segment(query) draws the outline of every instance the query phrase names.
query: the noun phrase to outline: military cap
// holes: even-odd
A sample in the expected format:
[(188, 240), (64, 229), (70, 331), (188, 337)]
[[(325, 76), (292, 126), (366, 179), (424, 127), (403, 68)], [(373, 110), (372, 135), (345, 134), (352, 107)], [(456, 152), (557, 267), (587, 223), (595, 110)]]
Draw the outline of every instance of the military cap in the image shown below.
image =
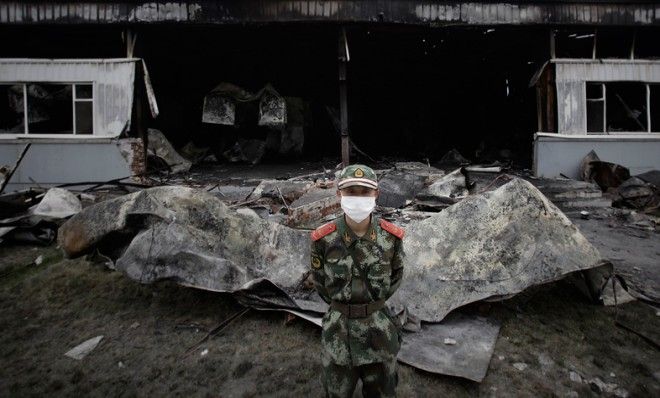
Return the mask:
[(339, 190), (347, 187), (357, 185), (363, 186), (374, 189), (378, 188), (377, 178), (375, 172), (370, 167), (360, 164), (346, 166), (340, 173), (337, 186)]

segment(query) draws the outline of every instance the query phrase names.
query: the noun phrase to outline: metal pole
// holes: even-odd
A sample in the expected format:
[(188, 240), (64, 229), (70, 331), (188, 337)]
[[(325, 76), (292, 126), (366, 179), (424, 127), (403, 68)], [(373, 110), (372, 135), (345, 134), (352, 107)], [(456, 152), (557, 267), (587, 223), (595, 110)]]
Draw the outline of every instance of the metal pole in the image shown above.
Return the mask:
[(350, 161), (349, 157), (350, 141), (348, 127), (347, 91), (346, 72), (347, 72), (348, 52), (345, 29), (342, 28), (339, 41), (338, 55), (339, 63), (339, 92), (340, 112), (341, 146), (342, 167), (348, 166)]

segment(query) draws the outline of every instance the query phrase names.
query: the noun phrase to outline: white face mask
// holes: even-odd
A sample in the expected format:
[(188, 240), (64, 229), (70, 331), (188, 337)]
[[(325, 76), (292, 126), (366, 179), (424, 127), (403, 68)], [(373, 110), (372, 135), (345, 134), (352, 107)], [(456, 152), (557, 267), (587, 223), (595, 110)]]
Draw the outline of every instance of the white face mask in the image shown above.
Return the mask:
[(372, 196), (341, 196), (341, 207), (347, 216), (357, 223), (361, 222), (367, 218), (375, 208), (376, 202), (376, 198)]

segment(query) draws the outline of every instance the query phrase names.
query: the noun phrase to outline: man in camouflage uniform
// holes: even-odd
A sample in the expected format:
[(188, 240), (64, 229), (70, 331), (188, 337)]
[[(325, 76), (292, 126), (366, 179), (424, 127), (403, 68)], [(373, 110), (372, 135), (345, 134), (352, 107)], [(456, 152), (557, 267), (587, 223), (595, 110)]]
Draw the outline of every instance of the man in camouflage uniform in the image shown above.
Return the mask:
[(385, 302), (400, 285), (403, 274), (403, 230), (372, 213), (378, 193), (376, 175), (372, 169), (363, 165), (352, 165), (343, 169), (339, 177), (337, 194), (341, 198), (344, 214), (312, 232), (311, 255), (311, 269), (315, 287), (319, 294), (330, 306), (322, 321), (322, 346), (323, 382), (327, 397), (352, 397), (358, 378), (363, 380), (363, 397), (394, 397), (397, 381), (396, 360), (401, 341), (401, 332), (398, 324), (388, 312)]

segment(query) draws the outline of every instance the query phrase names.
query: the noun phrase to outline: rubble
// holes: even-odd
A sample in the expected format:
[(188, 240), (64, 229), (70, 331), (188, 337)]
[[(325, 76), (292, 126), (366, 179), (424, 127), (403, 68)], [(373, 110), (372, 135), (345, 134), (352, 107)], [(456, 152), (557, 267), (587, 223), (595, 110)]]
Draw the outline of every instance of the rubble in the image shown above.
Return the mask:
[(313, 188), (304, 194), (289, 205), (287, 223), (290, 226), (314, 228), (320, 224), (322, 220), (329, 216), (335, 216), (341, 211), (340, 201), (335, 189)]
[(592, 149), (585, 157), (582, 161), (580, 167), (580, 174), (583, 181), (594, 182), (598, 184), (602, 191), (606, 191), (610, 188), (616, 188), (624, 181), (631, 177), (628, 169), (620, 165), (612, 163), (601, 161), (596, 153)]
[[(89, 207), (73, 217), (60, 228), (59, 244), (69, 256), (78, 256), (87, 253), (95, 247), (104, 247), (111, 243), (116, 248), (117, 243), (107, 241), (118, 234), (127, 236), (126, 247), (111, 253), (104, 253), (116, 261), (115, 267), (130, 277), (143, 283), (149, 283), (162, 279), (172, 279), (186, 285), (216, 291), (235, 291), (249, 281), (266, 277), (272, 282), (286, 289), (293, 289), (306, 272), (309, 256), (308, 232), (295, 230), (250, 216), (236, 213), (214, 196), (204, 191), (181, 187), (156, 187), (109, 200)], [(135, 230), (133, 225), (142, 225), (142, 230)], [(308, 250), (293, 250), (304, 247)]]
[(163, 160), (172, 173), (187, 172), (193, 163), (181, 156), (174, 148), (161, 131), (150, 128), (148, 131), (148, 153), (153, 156), (155, 156)]
[(598, 185), (592, 182), (581, 181), (562, 178), (553, 179), (545, 178), (539, 178), (531, 181), (536, 187), (556, 205), (563, 210), (568, 210), (601, 207), (609, 207), (613, 204), (611, 199), (603, 196), (603, 192)]
[(393, 300), (425, 321), (439, 322), (452, 310), (468, 303), (488, 298), (515, 294), (531, 286), (554, 281), (572, 272), (599, 266), (601, 256), (564, 214), (528, 182), (514, 177), (512, 181), (493, 191), (472, 196), (424, 220), (411, 223), (406, 227), (407, 237), (404, 241), (407, 271), (406, 276)]
[[(409, 345), (401, 352), (400, 361), (437, 373), (451, 374), (479, 381), (485, 374), (499, 327), (490, 320), (468, 317), (463, 319), (460, 333), (451, 328), (455, 318), (446, 316), (454, 309), (478, 300), (507, 297), (531, 286), (556, 280), (570, 273), (599, 265), (600, 255), (561, 212), (528, 182), (515, 178), (508, 183), (488, 193), (469, 196), (450, 207), (423, 220), (411, 220), (406, 229), (406, 278), (391, 303), (396, 313), (403, 315), (408, 330), (418, 330), (404, 339)], [(74, 216), (61, 227), (58, 241), (67, 255), (73, 257), (99, 250), (113, 261), (117, 270), (142, 283), (168, 279), (183, 285), (213, 291), (232, 292), (239, 302), (249, 307), (264, 310), (283, 310), (318, 324), (326, 307), (305, 282), (308, 274), (309, 250), (308, 232), (267, 221), (250, 209), (231, 210), (219, 197), (203, 190), (174, 186), (147, 189), (93, 205)], [(285, 199), (302, 194), (288, 204), (289, 222), (300, 222), (295, 209), (307, 207), (301, 214), (309, 213), (311, 206), (316, 206), (319, 214), (338, 203), (334, 189), (321, 188), (304, 181), (270, 181), (260, 182), (254, 196), (255, 201)], [(461, 335), (461, 344), (444, 344), (445, 339), (454, 339)], [(474, 330), (476, 340), (470, 344), (467, 330)], [(430, 326), (419, 321), (442, 323)]]
[(443, 155), (439, 162), (440, 165), (453, 166), (461, 166), (465, 165), (470, 164), (469, 160), (463, 157), (459, 151), (455, 149), (452, 149)]
[(459, 200), (467, 197), (469, 193), (468, 188), (468, 181), (467, 174), (463, 168), (459, 168), (444, 176), (439, 178), (430, 185), (417, 194), (417, 197), (430, 197)]
[(626, 207), (640, 210), (648, 214), (660, 216), (660, 190), (657, 186), (638, 177), (631, 177), (619, 185), (616, 189), (613, 200), (613, 205), (617, 207)]
[(82, 205), (79, 199), (72, 193), (66, 189), (54, 187), (48, 190), (40, 203), (35, 206), (31, 211), (31, 215), (59, 219), (63, 219), (71, 216), (81, 211), (82, 209)]
[(251, 164), (255, 164), (259, 163), (266, 152), (266, 142), (258, 139), (249, 139), (239, 138), (233, 145), (231, 148), (223, 152), (223, 155), (225, 159), (231, 162), (246, 162)]
[[(48, 190), (42, 196), (33, 191), (24, 192), (19, 194), (4, 195), (10, 204), (15, 204), (14, 213), (6, 212), (10, 217), (0, 220), (0, 242), (7, 240), (30, 243), (49, 244), (54, 240), (59, 223), (63, 220), (81, 211), (82, 205), (79, 199), (72, 193), (62, 188), (55, 187)], [(35, 203), (30, 207), (25, 209), (24, 203)], [(25, 200), (23, 205), (19, 205), (21, 199)]]
[[(474, 381), (481, 382), (486, 375), (500, 328), (499, 322), (482, 317), (472, 317), (460, 314), (453, 314), (443, 322), (436, 324), (423, 324), (420, 331), (416, 333), (405, 333), (398, 358), (401, 362), (429, 372), (460, 377)], [(460, 336), (461, 344), (456, 344), (454, 339), (448, 336)], [(454, 344), (447, 344), (445, 340), (454, 340)]]

